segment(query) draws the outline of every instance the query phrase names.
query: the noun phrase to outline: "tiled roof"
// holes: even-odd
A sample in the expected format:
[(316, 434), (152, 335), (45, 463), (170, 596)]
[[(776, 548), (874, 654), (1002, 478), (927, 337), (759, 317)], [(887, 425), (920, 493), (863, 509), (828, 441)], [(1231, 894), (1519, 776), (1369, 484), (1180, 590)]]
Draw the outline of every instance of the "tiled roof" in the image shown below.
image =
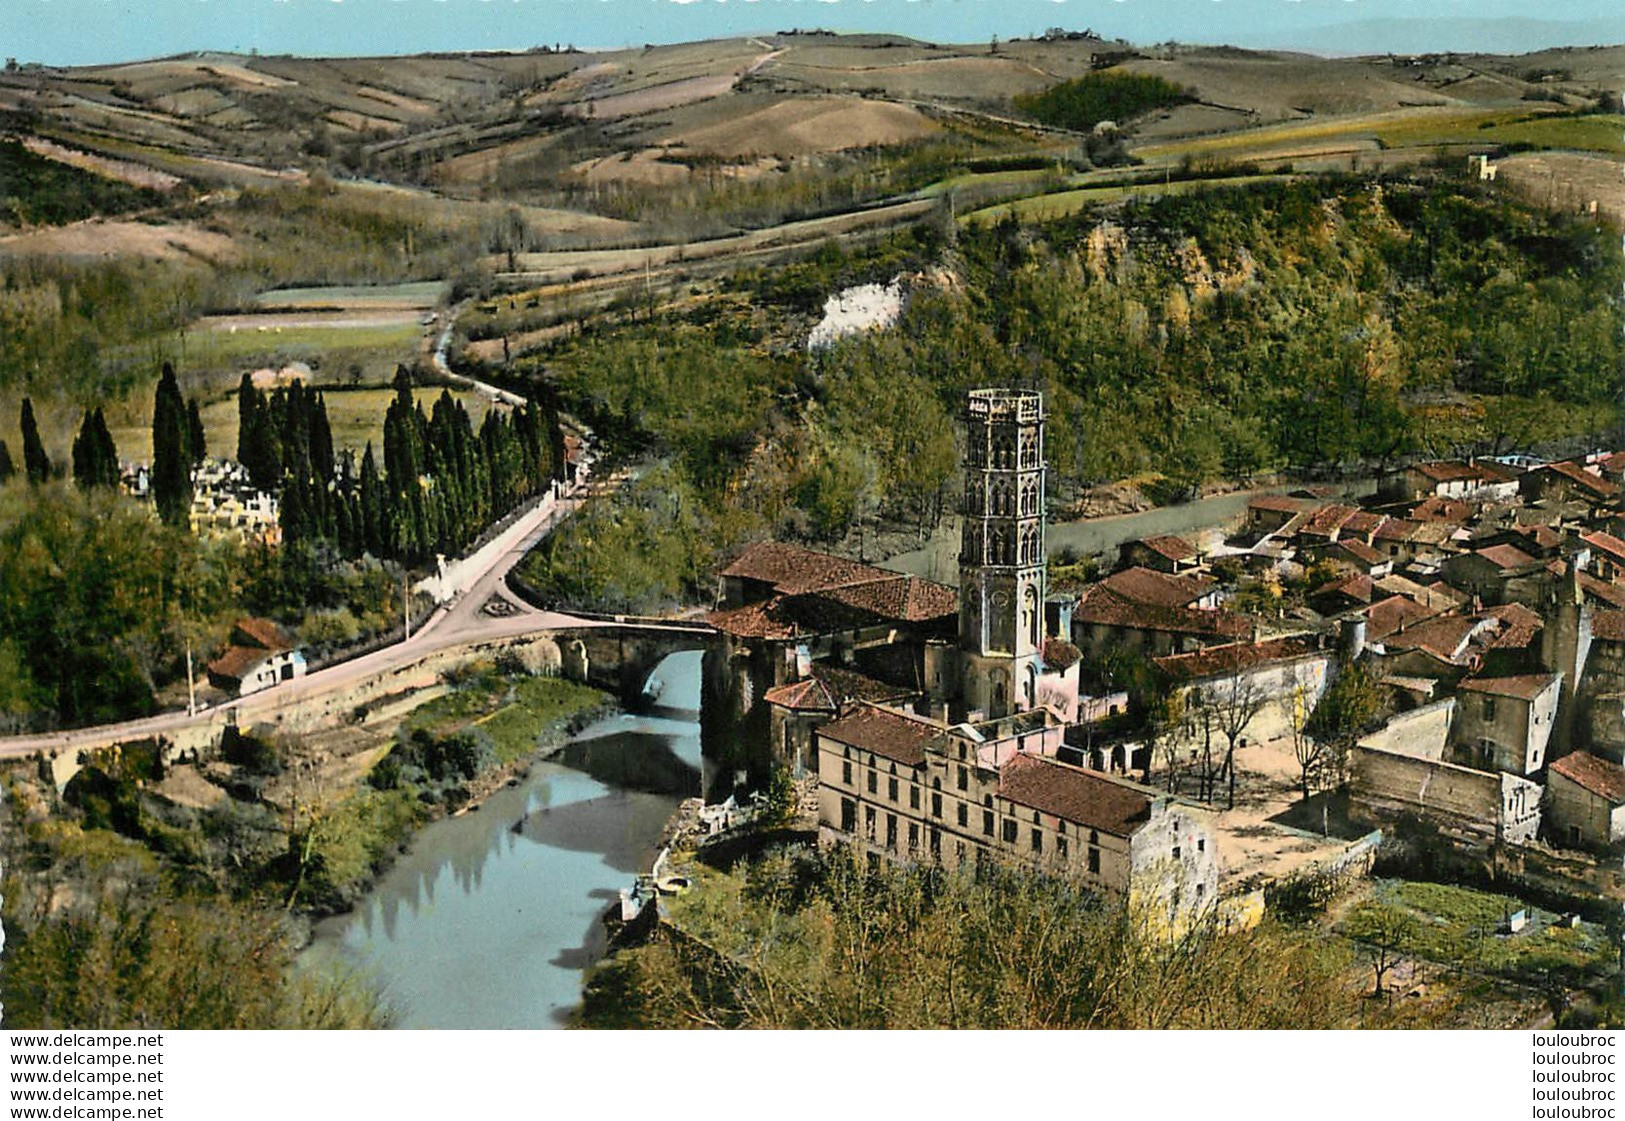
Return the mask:
[(1315, 508), (1316, 502), (1309, 500), (1292, 498), (1279, 495), (1261, 495), (1250, 500), (1248, 504), (1249, 510), (1259, 510), (1280, 513), (1295, 514), (1304, 512)]
[(238, 620), (234, 625), (234, 638), (240, 634), (239, 644), (259, 647), (268, 651), (280, 651), (293, 649), (293, 643), (281, 627), (272, 620), (260, 617), (247, 617)]
[(1328, 504), (1314, 511), (1299, 531), (1303, 535), (1329, 538), (1335, 536), (1345, 523), (1358, 512), (1357, 508), (1340, 504)]
[(1451, 460), (1449, 461), (1436, 461), (1418, 464), (1413, 468), (1425, 477), (1435, 482), (1447, 482), (1478, 479), (1481, 475), (1475, 467), (1460, 461)]
[(1483, 623), (1479, 619), (1461, 616), (1445, 616), (1424, 621), (1385, 636), (1382, 641), (1386, 647), (1396, 650), (1420, 649), (1446, 660), (1456, 660), (1465, 649), (1468, 639)]
[(1401, 626), (1409, 626), (1437, 614), (1437, 609), (1427, 607), (1406, 596), (1395, 595), (1372, 605), (1367, 612), (1369, 639), (1373, 641), (1381, 640), (1398, 631)]
[(1554, 549), (1560, 546), (1563, 540), (1563, 534), (1547, 525), (1538, 524), (1525, 527), (1519, 531), (1521, 536), (1529, 540), (1537, 547), (1546, 550)]
[(1344, 523), (1342, 530), (1343, 540), (1347, 540), (1347, 535), (1353, 534), (1367, 539), (1389, 520), (1387, 515), (1366, 511), (1358, 511)]
[(1520, 568), (1535, 564), (1537, 559), (1509, 544), (1501, 544), (1492, 546), (1476, 551), (1476, 555), (1485, 559), (1503, 570)]
[(1052, 638), (1046, 640), (1041, 651), (1041, 656), (1044, 663), (1050, 670), (1059, 671), (1068, 669), (1082, 659), (1082, 653), (1073, 643), (1060, 639)]
[(1198, 554), (1194, 546), (1181, 537), (1170, 535), (1159, 535), (1142, 539), (1139, 543), (1148, 549), (1172, 561), (1180, 561), (1195, 558)]
[(1511, 603), (1490, 609), (1485, 613), (1501, 621), (1502, 628), (1490, 645), (1499, 649), (1520, 649), (1528, 647), (1544, 625), (1540, 615), (1522, 604)]
[(1393, 541), (1402, 543), (1411, 541), (1422, 527), (1420, 523), (1405, 519), (1390, 518), (1372, 533), (1375, 539)]
[(937, 726), (899, 714), (891, 710), (870, 705), (861, 705), (846, 715), (819, 728), (818, 735), (843, 744), (879, 755), (909, 766), (918, 766), (923, 763), (926, 748), (944, 733)]
[(1574, 483), (1595, 497), (1602, 498), (1612, 497), (1619, 494), (1619, 487), (1595, 474), (1572, 462), (1560, 462), (1550, 464), (1535, 470), (1553, 473)]
[(1549, 769), (1554, 773), (1561, 775), (1594, 794), (1616, 804), (1625, 802), (1625, 768), (1582, 751), (1566, 755), (1551, 763)]
[(1445, 498), (1441, 496), (1433, 496), (1419, 503), (1410, 510), (1411, 518), (1418, 521), (1429, 522), (1444, 522), (1452, 524), (1463, 524), (1472, 519), (1479, 511), (1479, 507), (1472, 503)]
[(1129, 602), (1098, 586), (1084, 595), (1073, 615), (1075, 623), (1161, 632), (1235, 638), (1249, 633), (1252, 624), (1239, 616), (1220, 611)]
[(219, 657), (209, 663), (208, 670), (210, 674), (227, 679), (240, 681), (246, 673), (272, 656), (273, 652), (261, 648), (234, 645), (226, 648)]
[(1558, 681), (1556, 674), (1527, 674), (1494, 678), (1464, 678), (1457, 687), (1463, 691), (1509, 697), (1526, 701), (1531, 701)]
[(1153, 659), (1156, 665), (1174, 679), (1189, 681), (1234, 673), (1267, 663), (1301, 657), (1315, 653), (1317, 648), (1311, 639), (1299, 636), (1290, 636), (1261, 642), (1213, 647), (1205, 650)]
[(835, 601), (870, 612), (882, 618), (907, 622), (923, 622), (958, 614), (958, 589), (912, 576), (896, 574), (887, 578), (830, 589), (821, 594)]
[(1310, 593), (1310, 599), (1316, 599), (1336, 595), (1340, 595), (1352, 601), (1360, 603), (1370, 603), (1373, 597), (1373, 582), (1370, 576), (1363, 573), (1355, 573), (1331, 581)]
[(1000, 795), (1014, 803), (1052, 815), (1082, 827), (1121, 836), (1133, 834), (1136, 826), (1148, 819), (1152, 801), (1144, 793), (1090, 771), (1028, 753), (1018, 753), (1000, 769)]
[(770, 584), (778, 593), (791, 595), (823, 591), (856, 583), (897, 578), (899, 574), (856, 561), (779, 542), (762, 542), (750, 546), (731, 564), (722, 570), (721, 576), (740, 578)]
[(1598, 579), (1587, 573), (1581, 572), (1576, 575), (1579, 586), (1587, 596), (1609, 604), (1615, 608), (1625, 608), (1625, 586), (1615, 585)]
[(1134, 567), (1109, 575), (1100, 581), (1100, 585), (1119, 598), (1133, 603), (1152, 604), (1175, 607), (1184, 607), (1198, 600), (1214, 586), (1214, 580), (1194, 575), (1172, 575), (1141, 567)]
[(1371, 565), (1379, 564), (1386, 560), (1386, 556), (1357, 539), (1349, 538), (1341, 538), (1334, 546), (1363, 563)]
[(743, 607), (708, 613), (705, 621), (720, 632), (736, 637), (782, 640), (794, 637), (800, 633), (794, 623), (779, 617), (780, 601), (752, 604)]
[(1594, 612), (1591, 621), (1591, 632), (1594, 640), (1610, 642), (1625, 642), (1625, 611), (1604, 609)]
[(1625, 560), (1625, 542), (1611, 534), (1599, 530), (1582, 536), (1582, 540), (1591, 545), (1594, 549), (1607, 554), (1617, 560)]
[(837, 711), (837, 703), (823, 683), (814, 677), (792, 683), (766, 691), (762, 696), (763, 700), (770, 704), (797, 711)]

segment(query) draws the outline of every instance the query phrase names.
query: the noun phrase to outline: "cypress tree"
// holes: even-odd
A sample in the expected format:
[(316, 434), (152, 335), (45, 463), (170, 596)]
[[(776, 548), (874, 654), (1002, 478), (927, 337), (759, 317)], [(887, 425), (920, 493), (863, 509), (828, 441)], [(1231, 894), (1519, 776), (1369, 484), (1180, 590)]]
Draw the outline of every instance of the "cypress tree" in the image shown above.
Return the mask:
[(359, 498), (360, 502), (360, 541), (363, 549), (375, 556), (382, 556), (383, 531), (386, 525), (383, 508), (384, 498), (382, 485), (377, 469), (372, 444), (369, 440), (365, 449), (360, 470)]
[(187, 451), (187, 432), (186, 411), (172, 364), (165, 362), (155, 398), (153, 426), (153, 453), (152, 486), (159, 515), (168, 525), (186, 526), (192, 497), (190, 470), (191, 464)]
[(119, 480), (119, 466), (116, 448), (100, 407), (93, 411), (87, 410), (72, 448), (73, 477), (80, 487), (106, 486), (116, 487)]
[(30, 482), (36, 484), (45, 482), (51, 474), (51, 465), (40, 438), (31, 398), (25, 397), (21, 407), (20, 425), (22, 434), (25, 471)]
[(206, 434), (201, 419), (196, 397), (189, 399), (187, 405), (188, 449), (191, 466), (201, 466), (206, 456)]
[(254, 430), (262, 403), (259, 393), (252, 383), (251, 375), (245, 372), (240, 379), (237, 396), (239, 419), (238, 439), (236, 457), (238, 463), (247, 466), (249, 462)]
[(4, 441), (0, 439), (0, 484), (6, 483), (15, 473), (15, 467), (8, 448)]

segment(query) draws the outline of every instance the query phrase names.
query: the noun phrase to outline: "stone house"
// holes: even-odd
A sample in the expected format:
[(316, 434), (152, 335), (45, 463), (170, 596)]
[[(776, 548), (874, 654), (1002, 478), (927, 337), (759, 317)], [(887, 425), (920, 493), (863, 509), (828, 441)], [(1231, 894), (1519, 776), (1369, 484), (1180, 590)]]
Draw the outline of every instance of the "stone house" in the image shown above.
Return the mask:
[(261, 618), (246, 618), (236, 622), (230, 637), (230, 643), (222, 653), (207, 665), (208, 675), (212, 684), (236, 696), (245, 696), (282, 682), (303, 677), (307, 669), (304, 654), (295, 648), (292, 638), (273, 621)]
[(1228, 612), (1127, 601), (1098, 584), (1084, 595), (1072, 614), (1072, 643), (1091, 656), (1109, 649), (1136, 651), (1153, 657), (1196, 650), (1209, 646), (1236, 642), (1249, 636), (1253, 625), (1246, 619)]
[(852, 842), (876, 859), (936, 862), (949, 869), (989, 860), (1036, 867), (1071, 878), (1105, 896), (1157, 902), (1184, 913), (1215, 901), (1219, 869), (1216, 843), (1205, 812), (1104, 774), (1057, 761), (1063, 727), (1046, 713), (1030, 712), (997, 721), (949, 726), (879, 706), (861, 705), (817, 729), (820, 842)]
[(1526, 503), (1536, 501), (1581, 502), (1594, 509), (1619, 499), (1620, 487), (1597, 474), (1572, 462), (1557, 462), (1533, 469), (1522, 476), (1520, 483), (1520, 492)]
[(1537, 773), (1545, 765), (1561, 691), (1562, 673), (1538, 673), (1498, 678), (1467, 677), (1458, 684), (1458, 715), (1452, 730), (1452, 742), (1458, 761), (1486, 770), (1499, 770), (1526, 777)]
[(1559, 843), (1575, 848), (1601, 849), (1625, 839), (1625, 767), (1584, 752), (1574, 752), (1553, 762), (1548, 769), (1547, 813), (1552, 835)]
[(1259, 642), (1209, 648), (1203, 651), (1155, 659), (1155, 666), (1173, 691), (1184, 697), (1186, 712), (1192, 715), (1191, 736), (1200, 738), (1198, 714), (1208, 709), (1220, 723), (1228, 718), (1243, 721), (1239, 743), (1261, 742), (1290, 734), (1292, 713), (1298, 704), (1312, 710), (1335, 675), (1335, 655), (1311, 636), (1293, 636)]
[(1182, 537), (1167, 535), (1159, 535), (1123, 544), (1119, 550), (1119, 568), (1143, 567), (1169, 574), (1178, 574), (1194, 568), (1200, 563), (1200, 553), (1196, 546)]

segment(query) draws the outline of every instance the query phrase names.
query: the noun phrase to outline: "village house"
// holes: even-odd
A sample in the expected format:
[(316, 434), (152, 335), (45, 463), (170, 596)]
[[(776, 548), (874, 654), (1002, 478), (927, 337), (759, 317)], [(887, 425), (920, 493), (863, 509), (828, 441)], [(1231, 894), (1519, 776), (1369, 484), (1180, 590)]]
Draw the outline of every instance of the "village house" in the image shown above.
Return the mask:
[(1496, 678), (1468, 677), (1457, 684), (1459, 707), (1451, 735), (1458, 761), (1485, 770), (1500, 770), (1526, 777), (1536, 774), (1545, 764), (1560, 694), (1561, 674), (1540, 673)]
[(1561, 502), (1581, 502), (1594, 509), (1618, 499), (1621, 492), (1619, 486), (1605, 479), (1601, 475), (1571, 462), (1557, 462), (1533, 469), (1522, 476), (1520, 483), (1520, 492), (1526, 503), (1544, 500), (1555, 500)]
[(1193, 740), (1216, 732), (1228, 723), (1234, 727), (1241, 745), (1289, 735), (1294, 712), (1312, 710), (1335, 675), (1336, 655), (1313, 636), (1298, 635), (1259, 642), (1214, 647), (1197, 652), (1158, 658), (1154, 664), (1174, 695), (1181, 696), (1191, 723), (1186, 736)]
[(305, 676), (306, 661), (302, 652), (295, 648), (293, 641), (274, 621), (261, 618), (246, 618), (238, 621), (231, 632), (230, 645), (207, 666), (211, 684), (236, 696), (245, 696), (282, 682)]
[(878, 706), (860, 705), (817, 730), (820, 840), (855, 843), (875, 859), (936, 862), (949, 869), (989, 861), (1036, 867), (1073, 879), (1107, 897), (1154, 901), (1180, 912), (1204, 908), (1216, 899), (1218, 876), (1217, 848), (1204, 811), (1105, 775), (1056, 760), (1062, 726), (1045, 712), (1025, 713), (991, 722), (948, 726)]
[(1182, 537), (1162, 535), (1124, 543), (1119, 550), (1119, 568), (1142, 567), (1173, 575), (1188, 571), (1199, 565), (1201, 557), (1197, 547)]
[(1625, 839), (1625, 770), (1618, 763), (1602, 759), (1585, 752), (1574, 752), (1553, 762), (1548, 769), (1547, 801), (1546, 812), (1551, 833), (1559, 843), (1574, 848), (1603, 849)]
[(1473, 498), (1490, 501), (1507, 501), (1518, 494), (1518, 472), (1493, 461), (1471, 461), (1447, 460), (1416, 464), (1401, 470), (1392, 492), (1407, 500), (1412, 500), (1434, 496), (1451, 499)]

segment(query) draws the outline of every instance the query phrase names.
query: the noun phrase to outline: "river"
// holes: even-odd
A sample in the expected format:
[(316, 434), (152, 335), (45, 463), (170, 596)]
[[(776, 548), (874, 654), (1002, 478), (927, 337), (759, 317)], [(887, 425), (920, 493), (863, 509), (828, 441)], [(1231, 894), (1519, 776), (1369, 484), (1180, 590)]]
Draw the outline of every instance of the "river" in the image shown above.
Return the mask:
[(314, 964), (339, 959), (374, 979), (397, 1014), (399, 1026), (413, 1028), (541, 1028), (562, 1026), (580, 998), (583, 974), (604, 950), (603, 911), (651, 863), (662, 828), (683, 798), (699, 793), (701, 768), (698, 720), (701, 654), (689, 652), (670, 655), (655, 672), (663, 687), (658, 708), (604, 719), (581, 731), (555, 759), (533, 765), (528, 778), (489, 797), (479, 810), (428, 825), (353, 911), (319, 922), (307, 958)]

